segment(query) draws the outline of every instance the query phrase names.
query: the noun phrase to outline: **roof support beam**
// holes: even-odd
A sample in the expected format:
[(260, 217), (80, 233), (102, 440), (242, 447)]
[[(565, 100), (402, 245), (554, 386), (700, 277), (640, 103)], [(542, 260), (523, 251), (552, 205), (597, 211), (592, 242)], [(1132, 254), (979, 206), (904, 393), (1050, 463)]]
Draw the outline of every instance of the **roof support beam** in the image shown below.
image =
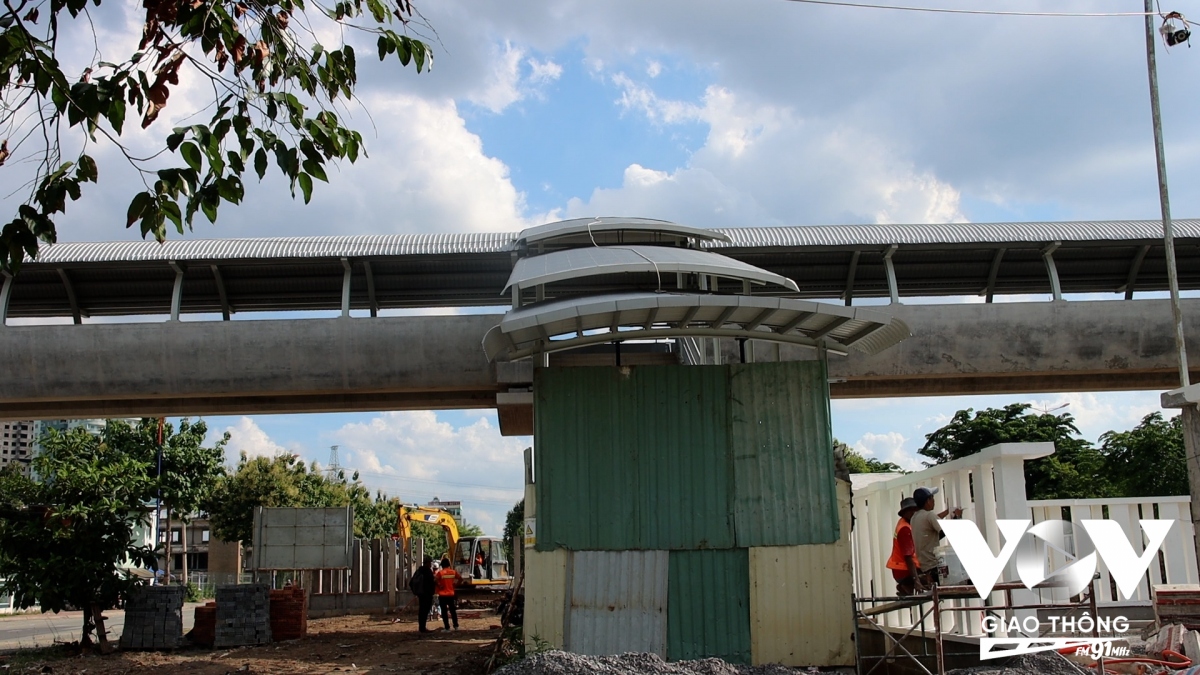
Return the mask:
[(0, 328), (6, 325), (7, 315), (13, 282), (13, 274), (7, 271), (0, 272), (3, 278), (3, 282), (0, 286)]
[(809, 337), (814, 340), (818, 340), (826, 336), (839, 327), (852, 319), (849, 317), (834, 317), (827, 325), (811, 333)]
[(726, 308), (719, 316), (717, 320), (712, 323), (712, 328), (717, 329), (721, 329), (728, 321), (731, 315), (739, 308), (735, 305)]
[(352, 266), (347, 258), (343, 257), (340, 260), (344, 270), (343, 277), (341, 303), (341, 317), (350, 317), (351, 279), (352, 281)]
[(57, 272), (63, 283), (68, 299), (73, 319), (73, 323), (77, 325), (81, 324), (82, 313), (71, 281), (65, 269), (61, 268), (57, 268)]
[(994, 295), (996, 281), (1002, 260), (1006, 252), (1006, 247), (1000, 247), (996, 252), (993, 258), (989, 272), (986, 288), (984, 290), (986, 297), (986, 303), (992, 303)]
[(370, 317), (378, 317), (378, 304), (376, 296), (375, 283), (371, 266), (369, 260), (363, 260), (363, 266), (365, 271), (367, 283), (368, 298), (370, 309)]
[(885, 271), (889, 289), (890, 304), (900, 304), (898, 289), (898, 284), (892, 257), (898, 248), (898, 244), (892, 244), (885, 252), (883, 257), (885, 266)]
[(861, 255), (861, 251), (855, 250), (852, 255), (849, 267), (844, 295), (845, 303), (846, 306), (851, 306), (852, 302), (855, 279), (857, 266)]
[(886, 326), (885, 324), (876, 323), (868, 326), (844, 340), (843, 343), (847, 346), (853, 346), (854, 344)]
[(1052, 298), (1055, 302), (1063, 299), (1060, 281), (1054, 259), (1053, 254), (1061, 245), (1062, 241), (1056, 241), (1049, 244), (1042, 249), (1042, 254), (1047, 270), (1051, 286)]
[(221, 305), (222, 313), (222, 320), (229, 321), (231, 317), (232, 309), (228, 301), (228, 297), (221, 272), (218, 265), (214, 264), (209, 266), (213, 274)]
[(170, 260), (169, 265), (175, 271), (175, 275), (170, 308), (170, 321), (180, 321), (180, 316), (184, 273), (184, 269), (175, 260)]
[(699, 311), (700, 307), (699, 305), (692, 305), (686, 312), (682, 320), (678, 323), (677, 328), (682, 329), (686, 329)]
[(754, 331), (763, 323), (778, 311), (780, 311), (774, 308), (768, 308), (761, 311), (756, 318), (743, 326), (743, 329), (747, 331)]
[(796, 328), (815, 313), (811, 312), (800, 312), (795, 318), (780, 328), (779, 328), (777, 332), (782, 335), (790, 332)]
[(1131, 300), (1134, 296), (1134, 291), (1138, 275), (1143, 262), (1152, 245), (1147, 244), (1140, 247), (1131, 264), (1126, 282), (1123, 289), (1125, 292), (1125, 300)]
[[(659, 312), (659, 307), (654, 307), (650, 309), (647, 319), (643, 325), (643, 330), (651, 330)], [(582, 317), (579, 318), (580, 322), (582, 322)]]

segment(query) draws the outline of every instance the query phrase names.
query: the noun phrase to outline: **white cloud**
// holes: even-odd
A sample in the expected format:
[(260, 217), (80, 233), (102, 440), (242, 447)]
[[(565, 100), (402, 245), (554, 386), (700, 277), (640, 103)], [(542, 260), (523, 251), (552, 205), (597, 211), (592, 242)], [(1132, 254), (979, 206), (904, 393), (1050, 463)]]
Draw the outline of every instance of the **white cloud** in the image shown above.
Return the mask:
[(1084, 439), (1096, 442), (1100, 435), (1111, 430), (1121, 431), (1132, 429), (1147, 415), (1153, 412), (1162, 412), (1164, 417), (1169, 418), (1179, 414), (1178, 409), (1162, 410), (1157, 394), (1152, 392), (1116, 392), (1103, 394), (1091, 393), (1069, 393), (1059, 394), (1047, 399), (1027, 399), (1033, 407), (1032, 413), (1048, 412), (1052, 414), (1071, 414)]
[(226, 460), (234, 463), (241, 453), (245, 453), (250, 457), (271, 457), (289, 452), (286, 448), (276, 443), (249, 417), (241, 417), (235, 425), (228, 427), (220, 432), (214, 430), (213, 434), (219, 437), (220, 433), (230, 433), (230, 439), (226, 447)]
[(344, 464), (360, 471), (364, 482), (382, 489), (406, 502), (423, 501), (435, 495), (444, 499), (462, 499), (467, 520), (480, 525), (489, 534), (502, 534), (505, 513), (523, 494), (523, 449), (529, 445), (528, 438), (500, 436), (492, 414), (481, 415), (468, 424), (457, 426), (442, 420), (432, 411), (383, 413), (364, 423), (347, 424), (330, 435), (340, 444)]
[(663, 71), (663, 67), (661, 63), (655, 60), (650, 60), (646, 68), (646, 73), (649, 78), (657, 78)]
[(514, 46), (508, 41), (501, 46), (496, 47), (491, 59), (491, 71), (481, 86), (467, 94), (467, 99), (474, 103), (490, 110), (494, 113), (501, 113), (506, 107), (523, 98), (518, 86), (520, 79), (520, 66), (525, 50)]
[(562, 66), (551, 60), (542, 61), (531, 57), (527, 62), (530, 68), (529, 82), (536, 85), (548, 84), (557, 80), (561, 77), (563, 70)]
[(906, 470), (919, 470), (923, 467), (921, 461), (911, 452), (904, 449), (908, 439), (899, 432), (892, 431), (884, 433), (865, 433), (854, 445), (855, 450), (866, 457), (874, 458), (881, 461), (894, 463)]
[(823, 222), (963, 222), (959, 191), (927, 170), (918, 169), (883, 139), (851, 126), (799, 117), (793, 109), (745, 99), (729, 88), (710, 86), (699, 103), (665, 99), (621, 72), (611, 77), (622, 93), (616, 103), (622, 110), (638, 114), (657, 126), (702, 122), (709, 130), (704, 146), (692, 155), (686, 166), (667, 170), (630, 163), (620, 188), (596, 189), (587, 200), (572, 199), (565, 210), (568, 217), (602, 214), (635, 214), (706, 226), (778, 225)]

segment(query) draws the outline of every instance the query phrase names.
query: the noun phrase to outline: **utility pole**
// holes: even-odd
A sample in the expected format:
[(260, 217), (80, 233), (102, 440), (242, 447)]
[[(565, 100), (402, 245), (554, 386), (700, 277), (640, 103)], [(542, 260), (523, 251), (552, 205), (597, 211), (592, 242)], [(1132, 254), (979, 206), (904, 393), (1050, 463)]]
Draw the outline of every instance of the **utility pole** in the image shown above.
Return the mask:
[[(1200, 535), (1200, 410), (1196, 407), (1200, 397), (1200, 390), (1192, 387), (1190, 381), (1182, 312), (1180, 308), (1178, 278), (1173, 238), (1174, 234), (1170, 210), (1155, 51), (1157, 38), (1154, 23), (1156, 16), (1152, 0), (1145, 0), (1145, 25), (1147, 60), (1151, 108), (1164, 244), (1179, 370), (1180, 388), (1162, 395), (1162, 407), (1181, 407), (1182, 425), (1186, 454), (1193, 532)], [(1195, 537), (1197, 559), (1200, 559), (1200, 537)]]

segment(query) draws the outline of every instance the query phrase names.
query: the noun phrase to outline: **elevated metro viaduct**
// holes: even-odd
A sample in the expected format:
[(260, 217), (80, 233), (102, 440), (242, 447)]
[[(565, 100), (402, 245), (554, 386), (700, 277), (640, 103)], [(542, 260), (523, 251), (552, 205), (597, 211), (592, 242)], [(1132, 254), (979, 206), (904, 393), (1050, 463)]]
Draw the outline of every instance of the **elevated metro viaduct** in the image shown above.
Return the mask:
[[(499, 306), (512, 302), (500, 292), (515, 260), (515, 234), (487, 234), (114, 243), (55, 245), (0, 286), (0, 418), (70, 417), (499, 407), (507, 432), (522, 433), (532, 369), (528, 362), (489, 364), (480, 346), (484, 333), (499, 321), (499, 315), (376, 316), (393, 308)], [(832, 396), (857, 397), (1171, 388), (1176, 371), (1170, 308), (1164, 299), (1132, 299), (1136, 293), (1165, 290), (1165, 269), (1157, 222), (1117, 222), (753, 228), (725, 230), (731, 241), (708, 244), (712, 249), (796, 280), (800, 291), (786, 295), (848, 303), (865, 296), (890, 298), (887, 311), (907, 322), (915, 336), (874, 357), (829, 358)], [(1200, 221), (1180, 220), (1176, 251), (1183, 289), (1200, 289)], [(207, 313), (227, 319), (243, 311), (340, 310), (342, 318), (180, 322), (184, 313)], [(8, 318), (61, 316), (74, 318), (142, 314), (170, 317), (157, 323), (17, 325)], [(651, 290), (664, 279), (635, 275), (591, 278), (589, 290)], [(904, 304), (905, 297), (981, 295), (983, 303)], [(1188, 335), (1200, 336), (1200, 300), (1184, 300)], [(757, 360), (813, 358), (799, 350), (752, 349)], [(1051, 302), (992, 303), (995, 295), (1049, 295)], [(1122, 293), (1127, 300), (1062, 300), (1073, 293)], [(596, 362), (613, 356), (562, 354), (551, 362)], [(674, 357), (625, 354), (626, 364)], [(736, 362), (739, 352), (730, 343), (725, 357)]]

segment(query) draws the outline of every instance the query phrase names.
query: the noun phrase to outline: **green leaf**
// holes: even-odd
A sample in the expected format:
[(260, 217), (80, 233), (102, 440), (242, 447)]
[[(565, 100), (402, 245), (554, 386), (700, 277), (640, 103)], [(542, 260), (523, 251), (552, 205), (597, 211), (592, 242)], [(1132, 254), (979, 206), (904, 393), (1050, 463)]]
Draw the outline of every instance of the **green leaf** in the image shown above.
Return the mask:
[(180, 128), (176, 128), (172, 134), (167, 137), (166, 142), (168, 149), (173, 152), (178, 148), (185, 138), (185, 129)]
[(123, 96), (118, 96), (111, 101), (108, 118), (116, 134), (121, 135), (126, 115), (126, 106)]
[(201, 197), (201, 209), (210, 222), (214, 224), (217, 216), (217, 203), (211, 202), (207, 199)]
[(183, 158), (192, 169), (196, 171), (200, 171), (202, 164), (202, 154), (199, 147), (194, 143), (189, 141), (184, 143), (180, 147), (180, 153)]
[(309, 203), (311, 199), (312, 190), (313, 186), (312, 179), (308, 174), (300, 173), (297, 178), (303, 193), (305, 205)]
[(98, 169), (95, 160), (88, 155), (84, 154), (79, 157), (78, 164), (76, 172), (76, 176), (79, 181), (85, 181), (96, 182), (98, 177)]
[(255, 154), (254, 161), (255, 170), (260, 180), (264, 177), (268, 166), (268, 156), (264, 148), (259, 148)]
[(175, 201), (168, 199), (164, 199), (159, 202), (161, 210), (166, 217), (174, 223), (178, 232), (183, 234), (183, 224), (180, 209), (178, 205)]
[(316, 178), (324, 182), (328, 182), (328, 180), (324, 169), (321, 164), (311, 160), (304, 160), (303, 165), (304, 171)]
[(154, 196), (148, 192), (141, 192), (134, 196), (130, 203), (127, 213), (127, 227), (131, 227), (135, 221), (143, 217), (146, 209), (154, 200)]

